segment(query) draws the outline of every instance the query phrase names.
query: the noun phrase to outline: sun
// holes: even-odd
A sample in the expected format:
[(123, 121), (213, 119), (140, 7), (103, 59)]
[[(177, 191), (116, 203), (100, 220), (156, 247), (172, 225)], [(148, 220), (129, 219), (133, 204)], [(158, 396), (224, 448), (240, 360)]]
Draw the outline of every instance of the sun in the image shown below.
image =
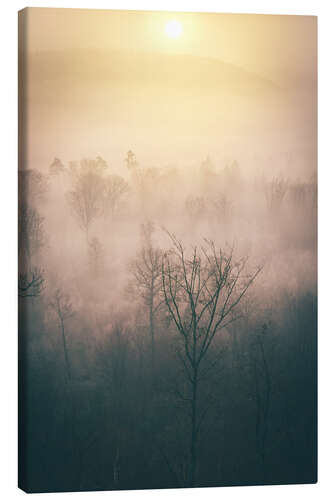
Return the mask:
[(177, 20), (169, 20), (165, 25), (165, 32), (168, 37), (173, 38), (177, 38), (181, 35), (183, 31), (183, 27), (181, 23)]

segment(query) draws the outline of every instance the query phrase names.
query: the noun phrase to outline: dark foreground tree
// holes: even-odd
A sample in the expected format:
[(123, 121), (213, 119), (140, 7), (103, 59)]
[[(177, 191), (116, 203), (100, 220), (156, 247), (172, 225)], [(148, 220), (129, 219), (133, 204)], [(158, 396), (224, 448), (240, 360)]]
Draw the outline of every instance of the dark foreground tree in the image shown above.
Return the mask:
[(61, 333), (62, 345), (66, 370), (66, 378), (65, 376), (67, 393), (66, 398), (66, 403), (69, 413), (68, 421), (70, 425), (72, 448), (75, 457), (74, 461), (75, 467), (75, 481), (79, 489), (81, 488), (82, 474), (82, 464), (84, 444), (80, 442), (80, 438), (77, 426), (78, 424), (78, 418), (75, 400), (75, 391), (71, 359), (69, 351), (68, 341), (66, 329), (66, 323), (75, 313), (69, 295), (64, 292), (61, 288), (57, 288), (49, 304), (55, 315), (59, 323)]
[(36, 267), (31, 270), (25, 271), (23, 270), (19, 272), (18, 281), (18, 294), (20, 298), (33, 297), (40, 296), (44, 288), (45, 279), (43, 271)]
[(27, 204), (20, 204), (18, 210), (18, 243), (19, 259), (26, 261), (37, 255), (40, 250), (45, 244), (44, 218), (40, 216), (37, 210), (28, 206)]
[(191, 432), (189, 453), (190, 457), (189, 471), (187, 484), (191, 487), (196, 486), (198, 447), (199, 435), (201, 427), (208, 409), (204, 407), (199, 413), (200, 384), (204, 376), (213, 369), (221, 356), (221, 352), (212, 349), (216, 335), (224, 328), (239, 317), (237, 307), (247, 291), (258, 275), (261, 267), (252, 272), (247, 271), (247, 257), (235, 259), (233, 248), (225, 251), (215, 247), (215, 243), (206, 240), (201, 248), (195, 247), (188, 256), (183, 245), (174, 235), (169, 235), (172, 242), (172, 249), (164, 255), (162, 263), (162, 286), (166, 305), (173, 322), (179, 334), (179, 343), (177, 347), (177, 354), (182, 363), (188, 386), (188, 393), (181, 396), (190, 404), (190, 426)]
[(154, 247), (152, 241), (152, 235), (154, 231), (154, 225), (149, 221), (141, 226), (142, 246), (136, 257), (132, 262), (130, 266), (130, 270), (133, 278), (135, 289), (143, 303), (148, 313), (148, 317), (149, 331), (151, 343), (151, 357), (152, 369), (154, 372), (155, 354), (155, 317), (164, 302), (162, 287), (161, 269), (162, 263), (162, 251), (158, 248)]
[(46, 242), (44, 227), (44, 218), (40, 216), (37, 210), (24, 203), (20, 203), (18, 209), (18, 262), (19, 266), (18, 283), (18, 294), (20, 298), (33, 297), (40, 296), (44, 288), (45, 282), (45, 273), (39, 266), (34, 264), (39, 260), (41, 250)]
[(50, 303), (50, 307), (54, 312), (59, 322), (59, 326), (61, 331), (63, 351), (64, 351), (64, 357), (66, 368), (68, 380), (70, 381), (72, 374), (70, 359), (68, 349), (68, 342), (67, 342), (65, 325), (67, 320), (72, 317), (74, 313), (73, 309), (72, 304), (68, 295), (63, 292), (59, 287), (55, 292)]
[(262, 478), (265, 483), (266, 479), (266, 446), (269, 416), (271, 401), (271, 375), (266, 352), (265, 343), (268, 331), (268, 327), (265, 322), (256, 334), (252, 343), (251, 362), (254, 378), (254, 384), (255, 390), (254, 395), (254, 399), (256, 407), (256, 450), (261, 464), (262, 472)]

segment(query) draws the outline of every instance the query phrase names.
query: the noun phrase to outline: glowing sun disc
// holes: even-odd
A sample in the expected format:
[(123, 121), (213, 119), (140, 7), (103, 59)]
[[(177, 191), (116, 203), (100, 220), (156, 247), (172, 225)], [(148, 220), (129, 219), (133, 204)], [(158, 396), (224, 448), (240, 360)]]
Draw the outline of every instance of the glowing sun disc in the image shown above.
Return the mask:
[(178, 38), (182, 33), (183, 29), (182, 25), (179, 21), (175, 20), (170, 20), (172, 21), (168, 21), (165, 25), (165, 32), (168, 37), (173, 38)]

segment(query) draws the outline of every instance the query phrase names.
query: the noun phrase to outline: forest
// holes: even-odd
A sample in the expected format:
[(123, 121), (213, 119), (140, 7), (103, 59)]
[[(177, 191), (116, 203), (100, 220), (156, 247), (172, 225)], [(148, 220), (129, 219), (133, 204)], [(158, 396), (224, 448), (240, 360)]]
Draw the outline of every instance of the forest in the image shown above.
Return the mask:
[(317, 173), (295, 177), (274, 173), (269, 168), (247, 171), (245, 165), (235, 160), (227, 162), (206, 156), (190, 168), (179, 165), (145, 166), (130, 149), (119, 166), (101, 156), (71, 160), (55, 157), (45, 169), (23, 168), (19, 170), (18, 240), (19, 244), (19, 408), (20, 483), (30, 492), (142, 489), (316, 482), (317, 472)]

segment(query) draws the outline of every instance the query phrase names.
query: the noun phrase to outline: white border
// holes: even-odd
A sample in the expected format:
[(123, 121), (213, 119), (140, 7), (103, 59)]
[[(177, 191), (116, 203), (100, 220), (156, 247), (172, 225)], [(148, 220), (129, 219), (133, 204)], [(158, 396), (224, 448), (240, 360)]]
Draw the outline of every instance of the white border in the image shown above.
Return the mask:
[[(213, 489), (80, 493), (62, 494), (62, 498), (96, 498), (111, 495), (115, 499), (150, 499), (158, 497), (162, 500), (184, 498), (201, 499), (208, 495), (212, 500), (222, 497), (229, 499), (245, 498), (258, 500), (262, 498), (279, 499), (283, 496), (306, 499), (332, 497), (333, 446), (332, 373), (333, 333), (331, 311), (333, 303), (332, 294), (332, 269), (333, 251), (332, 238), (333, 150), (332, 103), (333, 81), (332, 73), (333, 21), (333, 9), (330, 1), (255, 0), (235, 1), (170, 0), (166, 1), (153, 0), (83, 1), (29, 1), (30, 7), (62, 7), (147, 10), (224, 12), (319, 15), (319, 209), (319, 296), (320, 300), (319, 317), (319, 479), (318, 485), (261, 487), (246, 487)], [(11, 1), (2, 6), (0, 17), (1, 83), (1, 136), (1, 193), (0, 197), (1, 231), (1, 308), (0, 335), (1, 339), (0, 376), (2, 386), (0, 402), (0, 495), (7, 500), (23, 497), (24, 493), (17, 489), (17, 450), (16, 427), (17, 423), (16, 358), (17, 343), (16, 298), (16, 199), (17, 133), (17, 11), (27, 5), (21, 1)], [(37, 498), (49, 498), (44, 493)]]

